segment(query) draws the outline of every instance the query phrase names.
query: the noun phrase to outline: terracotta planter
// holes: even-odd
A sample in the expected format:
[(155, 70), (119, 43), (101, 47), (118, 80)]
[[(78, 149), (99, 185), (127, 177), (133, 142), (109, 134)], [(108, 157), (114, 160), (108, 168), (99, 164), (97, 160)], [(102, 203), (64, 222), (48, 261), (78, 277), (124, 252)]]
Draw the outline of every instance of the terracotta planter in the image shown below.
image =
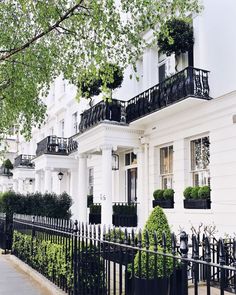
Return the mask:
[(208, 199), (185, 199), (184, 202), (184, 208), (189, 209), (210, 209), (211, 207), (211, 201)]
[(172, 199), (168, 199), (170, 200), (153, 200), (153, 208), (157, 206), (160, 206), (162, 208), (174, 208), (174, 200)]

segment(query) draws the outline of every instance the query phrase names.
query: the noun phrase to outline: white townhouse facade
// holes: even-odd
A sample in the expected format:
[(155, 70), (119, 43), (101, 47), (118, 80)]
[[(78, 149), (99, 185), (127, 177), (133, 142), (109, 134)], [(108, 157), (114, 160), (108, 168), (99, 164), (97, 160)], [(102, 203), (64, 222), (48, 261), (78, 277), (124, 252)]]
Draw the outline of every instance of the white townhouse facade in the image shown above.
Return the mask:
[[(236, 232), (236, 222), (234, 218), (236, 211), (236, 40), (233, 36), (236, 24), (236, 1), (205, 0), (202, 14), (193, 17), (194, 42), (193, 55), (182, 54), (178, 64), (178, 72), (175, 71), (175, 57), (162, 55), (157, 47), (147, 49), (137, 64), (139, 81), (129, 79), (131, 68), (126, 69), (122, 87), (115, 91), (111, 102), (105, 101), (98, 96), (92, 106), (84, 98), (79, 102), (75, 101), (76, 89), (61, 78), (57, 78), (46, 101), (48, 108), (48, 118), (46, 124), (39, 130), (34, 129), (31, 143), (21, 141), (13, 172), (14, 190), (21, 192), (33, 191), (68, 192), (74, 200), (73, 211), (75, 217), (82, 221), (88, 221), (87, 195), (93, 195), (93, 202), (101, 205), (101, 224), (114, 225), (113, 215), (114, 204), (134, 203), (137, 208), (137, 226), (142, 227), (151, 211), (154, 190), (159, 189), (174, 188), (174, 208), (164, 209), (171, 225), (176, 232), (180, 227), (188, 230), (193, 224), (196, 228), (201, 222), (205, 224), (215, 224), (220, 234)], [(210, 185), (211, 191), (211, 204), (209, 209), (184, 209), (183, 192), (186, 187)], [(145, 39), (151, 38), (151, 34), (147, 31)]]

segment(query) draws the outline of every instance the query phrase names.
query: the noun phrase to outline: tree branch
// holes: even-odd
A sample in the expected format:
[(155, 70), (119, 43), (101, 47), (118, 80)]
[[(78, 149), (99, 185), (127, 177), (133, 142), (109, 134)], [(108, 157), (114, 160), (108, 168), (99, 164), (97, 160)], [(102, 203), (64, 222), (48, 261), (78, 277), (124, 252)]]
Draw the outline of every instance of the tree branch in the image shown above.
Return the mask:
[(59, 26), (63, 21), (67, 19), (72, 15), (73, 15), (74, 11), (78, 9), (81, 5), (83, 1), (84, 0), (80, 0), (79, 3), (70, 8), (64, 15), (60, 17), (60, 18), (56, 23), (51, 26), (46, 30), (43, 32), (42, 32), (34, 37), (26, 43), (23, 45), (12, 50), (7, 54), (1, 57), (0, 58), (0, 62), (5, 60), (9, 58), (15, 54), (27, 48), (38, 40), (52, 31), (59, 27)]

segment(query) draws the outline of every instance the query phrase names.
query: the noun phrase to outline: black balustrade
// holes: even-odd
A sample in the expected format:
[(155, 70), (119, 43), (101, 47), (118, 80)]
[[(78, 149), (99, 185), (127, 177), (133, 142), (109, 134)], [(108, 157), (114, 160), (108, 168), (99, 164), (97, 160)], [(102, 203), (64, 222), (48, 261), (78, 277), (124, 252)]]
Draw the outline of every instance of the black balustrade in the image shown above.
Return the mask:
[(32, 155), (26, 155), (22, 154), (18, 156), (17, 156), (14, 161), (14, 165), (15, 169), (17, 167), (21, 167), (34, 168), (34, 162), (33, 164), (32, 159), (36, 156)]
[(129, 123), (153, 112), (159, 110), (182, 100), (188, 97), (194, 97), (204, 99), (209, 99), (208, 71), (203, 70), (191, 67), (187, 67), (187, 68), (181, 71), (166, 79), (162, 82), (152, 87), (140, 94), (131, 99), (127, 102), (126, 111), (126, 122)]
[(94, 126), (101, 122), (105, 121), (106, 120), (113, 121), (121, 123), (125, 123), (125, 103), (126, 102), (113, 99), (110, 102), (109, 100), (103, 101), (103, 100), (98, 103), (89, 109), (85, 111), (81, 114), (81, 120), (79, 126), (79, 130), (81, 133), (88, 129), (89, 128)]
[[(191, 294), (195, 295), (202, 294), (212, 295), (218, 293), (222, 295), (236, 292), (236, 243), (235, 239), (216, 240), (205, 236), (188, 235), (182, 231), (178, 238), (173, 234), (168, 238), (164, 232), (160, 241), (156, 232), (141, 231), (114, 229), (80, 223), (76, 221), (56, 219), (44, 217), (35, 217), (15, 214), (12, 225), (8, 225), (5, 214), (0, 214), (0, 247), (9, 249), (15, 255), (45, 276), (68, 294), (78, 295), (89, 294), (115, 294), (133, 295), (154, 294), (184, 295)], [(13, 233), (13, 243), (6, 243), (6, 234)]]
[(157, 111), (189, 97), (193, 97), (201, 99), (209, 99), (208, 71), (191, 67), (188, 67), (183, 70), (175, 74), (131, 99), (127, 101), (111, 100), (113, 101), (102, 101), (81, 114), (81, 120), (79, 126), (79, 132), (83, 132), (92, 127), (105, 120), (114, 121), (120, 123), (129, 123), (153, 112)]
[(71, 138), (67, 138), (59, 137), (53, 135), (49, 136), (48, 136), (38, 143), (37, 144), (36, 156), (39, 156), (43, 154), (51, 154), (68, 155), (73, 152), (77, 150), (77, 142)]

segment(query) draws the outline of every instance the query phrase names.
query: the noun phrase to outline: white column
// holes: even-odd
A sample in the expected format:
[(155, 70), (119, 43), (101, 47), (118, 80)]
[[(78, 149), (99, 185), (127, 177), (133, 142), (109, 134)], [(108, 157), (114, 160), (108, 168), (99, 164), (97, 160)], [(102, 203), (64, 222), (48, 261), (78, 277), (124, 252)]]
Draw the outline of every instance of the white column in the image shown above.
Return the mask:
[(112, 225), (112, 146), (110, 145), (105, 145), (101, 147), (102, 153), (102, 202), (101, 219), (101, 223), (107, 225)]
[(23, 183), (23, 179), (19, 178), (18, 181), (18, 191), (19, 193), (23, 193), (24, 188)]
[(73, 169), (71, 170), (70, 181), (70, 196), (71, 196), (73, 201), (72, 210), (73, 218), (78, 220), (79, 218), (79, 206), (78, 191), (78, 169)]
[(78, 220), (82, 222), (87, 222), (87, 155), (83, 154), (79, 154), (79, 167), (78, 172), (79, 170), (78, 177)]
[(13, 188), (14, 192), (18, 192), (18, 180), (16, 179), (14, 180), (13, 181)]
[(40, 171), (35, 171), (35, 187), (34, 191), (36, 192), (40, 192), (40, 179), (41, 181), (40, 176)]
[(145, 185), (143, 177), (144, 177), (144, 152), (143, 148), (138, 148), (140, 149), (135, 149), (134, 152), (137, 156), (137, 203), (138, 203), (137, 207), (138, 223), (138, 227), (142, 229), (145, 222), (145, 211), (144, 209), (146, 205), (147, 201), (147, 196), (145, 196), (144, 191), (144, 185)]
[(44, 172), (44, 191), (50, 193), (52, 192), (52, 172), (50, 168), (46, 168)]

